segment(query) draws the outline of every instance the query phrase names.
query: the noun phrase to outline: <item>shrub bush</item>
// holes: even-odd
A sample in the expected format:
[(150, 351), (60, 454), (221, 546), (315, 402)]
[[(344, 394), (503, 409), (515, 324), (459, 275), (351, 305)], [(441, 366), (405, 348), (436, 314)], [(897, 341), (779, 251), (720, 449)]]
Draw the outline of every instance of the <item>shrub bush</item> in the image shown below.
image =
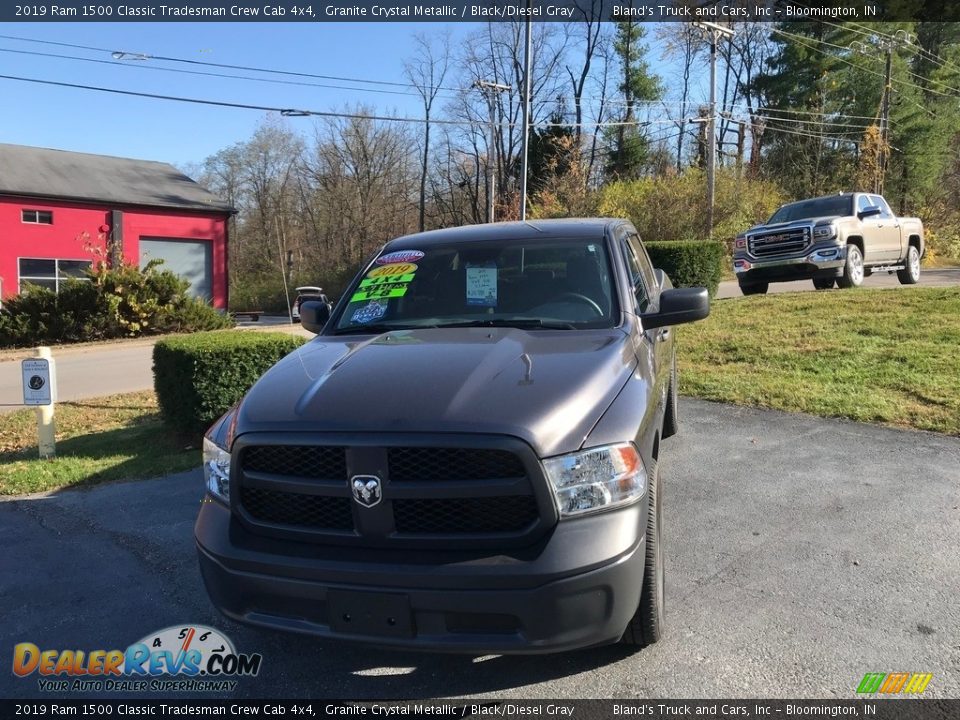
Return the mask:
[(702, 286), (707, 288), (712, 298), (715, 294), (722, 276), (726, 256), (723, 244), (716, 241), (669, 241), (665, 242), (649, 242), (645, 244), (654, 266), (665, 271), (675, 287), (691, 287)]
[(235, 331), (200, 333), (161, 340), (155, 345), (153, 353), (154, 386), (161, 412), (167, 423), (188, 432), (202, 432), (215, 420), (240, 399), (261, 375), (279, 360), (304, 342), (304, 338), (288, 334)]
[(153, 261), (142, 269), (132, 265), (109, 268), (102, 265), (88, 271), (86, 280), (70, 279), (61, 283), (59, 295), (50, 289), (26, 284), (20, 294), (8, 300), (0, 317), (0, 347), (30, 346), (40, 344), (55, 344), (172, 332), (186, 332), (224, 328), (232, 325), (232, 320), (200, 300), (187, 295), (188, 283), (169, 271), (157, 269), (161, 261)]
[[(644, 241), (697, 240), (704, 237), (706, 213), (706, 179), (702, 170), (691, 168), (679, 174), (610, 183), (600, 190), (597, 212), (600, 216), (630, 218)], [(773, 182), (740, 177), (730, 168), (719, 168), (717, 172), (714, 214), (714, 237), (718, 239), (730, 239), (757, 223), (765, 220), (786, 200), (782, 192)]]

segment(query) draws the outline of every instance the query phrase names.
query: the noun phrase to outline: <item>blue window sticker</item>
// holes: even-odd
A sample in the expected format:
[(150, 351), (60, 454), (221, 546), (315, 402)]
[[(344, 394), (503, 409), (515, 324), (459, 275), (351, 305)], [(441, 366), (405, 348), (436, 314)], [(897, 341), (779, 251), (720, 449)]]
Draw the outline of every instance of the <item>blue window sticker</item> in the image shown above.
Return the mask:
[(387, 304), (373, 300), (366, 305), (357, 309), (351, 317), (351, 322), (355, 323), (364, 324), (380, 319), (384, 316), (387, 308)]

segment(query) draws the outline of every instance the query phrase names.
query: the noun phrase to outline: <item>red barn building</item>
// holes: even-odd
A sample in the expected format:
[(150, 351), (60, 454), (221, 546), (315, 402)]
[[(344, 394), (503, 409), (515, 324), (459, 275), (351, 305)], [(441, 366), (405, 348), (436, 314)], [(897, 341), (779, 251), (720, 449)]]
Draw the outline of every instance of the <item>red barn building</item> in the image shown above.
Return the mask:
[(211, 302), (214, 307), (226, 309), (228, 293), (227, 270), (227, 227), (233, 208), (169, 164), (0, 143), (0, 300), (18, 293), (25, 281), (57, 289), (64, 277), (77, 276), (96, 259), (92, 248), (98, 247), (104, 255), (141, 265), (156, 257), (164, 260), (164, 266), (190, 281), (190, 292)]

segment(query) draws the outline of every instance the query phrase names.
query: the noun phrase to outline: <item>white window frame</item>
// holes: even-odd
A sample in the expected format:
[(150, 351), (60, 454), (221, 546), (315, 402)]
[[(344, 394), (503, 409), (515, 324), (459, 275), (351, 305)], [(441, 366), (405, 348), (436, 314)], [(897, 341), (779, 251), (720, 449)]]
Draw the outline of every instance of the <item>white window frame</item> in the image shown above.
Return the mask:
[[(87, 263), (92, 267), (93, 261), (83, 258), (65, 258), (31, 257), (26, 256), (17, 258), (18, 288), (18, 292), (22, 291), (23, 280), (28, 282), (38, 280), (48, 281), (52, 279), (55, 281), (55, 292), (59, 294), (61, 282), (71, 279), (90, 282), (89, 278), (77, 277), (61, 275), (59, 270), (60, 262), (82, 262)], [(54, 276), (25, 276), (20, 274), (20, 263), (24, 260), (54, 261)]]

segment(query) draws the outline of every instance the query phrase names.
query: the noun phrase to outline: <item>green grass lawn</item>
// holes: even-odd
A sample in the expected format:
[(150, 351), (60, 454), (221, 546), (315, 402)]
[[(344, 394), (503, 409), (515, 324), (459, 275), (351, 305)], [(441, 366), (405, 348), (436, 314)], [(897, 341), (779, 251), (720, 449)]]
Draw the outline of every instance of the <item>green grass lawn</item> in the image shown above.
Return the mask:
[(680, 391), (684, 394), (714, 400), (908, 427), (960, 435), (960, 288), (914, 288), (838, 290), (745, 297), (713, 302), (709, 319), (679, 328)]
[(38, 459), (36, 410), (21, 410), (0, 417), (0, 495), (13, 495), (87, 485), (112, 480), (148, 478), (189, 469), (201, 464), (199, 439), (178, 436), (162, 424), (153, 391), (147, 391), (81, 401), (59, 403), (56, 408), (57, 458), (48, 460)]

